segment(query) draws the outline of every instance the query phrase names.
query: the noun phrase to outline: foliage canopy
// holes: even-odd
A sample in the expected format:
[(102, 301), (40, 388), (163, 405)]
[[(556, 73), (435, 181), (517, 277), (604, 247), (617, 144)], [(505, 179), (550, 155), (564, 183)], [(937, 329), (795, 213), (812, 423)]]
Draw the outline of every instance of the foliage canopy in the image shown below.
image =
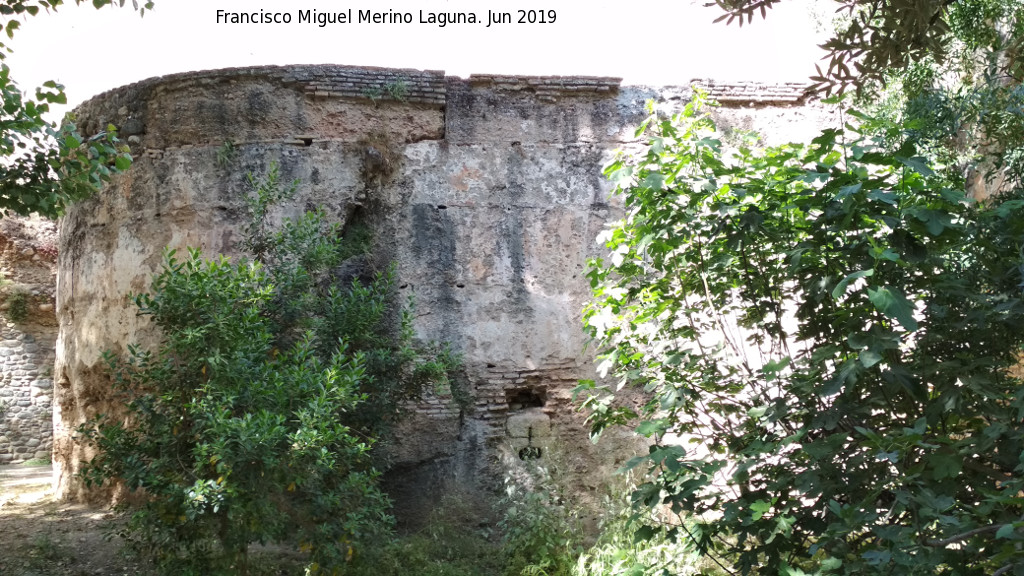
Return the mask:
[[(59, 127), (43, 118), (53, 104), (67, 104), (63, 85), (50, 81), (35, 90), (34, 98), (22, 92), (12, 77), (10, 68), (4, 60), (11, 49), (9, 42), (21, 24), (21, 18), (38, 15), (42, 11), (54, 11), (65, 3), (61, 0), (3, 0), (0, 4), (0, 28), (7, 35), (7, 40), (0, 39), (0, 92), (3, 98), (3, 108), (0, 112), (0, 158), (5, 159), (0, 165), (0, 213), (8, 211), (24, 215), (35, 212), (51, 218), (61, 215), (68, 204), (97, 192), (113, 173), (124, 171), (130, 166), (132, 160), (127, 148), (118, 143), (115, 126), (108, 126), (106, 131), (84, 138), (77, 130), (70, 114)], [(97, 8), (117, 4), (124, 7), (125, 0), (92, 0), (91, 4)], [(133, 0), (133, 7), (141, 14), (153, 7), (153, 2), (139, 3)], [(82, 4), (84, 0), (76, 0), (75, 4)]]
[(1024, 73), (1020, 50), (1024, 43), (1024, 2), (1002, 0), (973, 0), (949, 5), (948, 49), (942, 58), (929, 56), (884, 72), (884, 82), (867, 84), (859, 96), (858, 106), (870, 113), (876, 123), (894, 135), (893, 141), (908, 137), (916, 141), (920, 153), (946, 168), (953, 175), (965, 178), (967, 188), (975, 197), (984, 198), (990, 194), (1020, 186), (1024, 157), (1024, 117), (1021, 113), (1024, 95), (1020, 88)]
[[(812, 77), (816, 89), (843, 91), (851, 85), (860, 88), (873, 83), (884, 83), (893, 71), (906, 70), (923, 61), (943, 62), (964, 57), (962, 52), (994, 47), (1003, 55), (1000, 72), (1009, 74), (1020, 80), (1023, 68), (1024, 22), (1021, 18), (1024, 5), (1017, 0), (962, 0), (958, 1), (910, 0), (891, 2), (884, 0), (835, 0), (836, 12), (842, 15), (841, 23), (833, 36), (822, 45), (829, 65)], [(725, 13), (717, 21), (735, 22), (741, 25), (751, 22), (756, 14), (765, 17), (768, 10), (783, 0), (714, 0), (707, 5), (718, 5)]]
[(640, 533), (689, 539), (732, 574), (1007, 574), (1024, 569), (1021, 491), (1024, 487), (1024, 389), (1011, 372), (1023, 343), (1024, 201), (1019, 193), (979, 206), (926, 165), (909, 144), (891, 152), (869, 138), (827, 130), (810, 144), (726, 153), (698, 99), (672, 120), (651, 117), (641, 130), (649, 139), (644, 153), (619, 158), (606, 169), (625, 201), (626, 217), (604, 235), (611, 259), (593, 261), (589, 274), (595, 297), (585, 310), (586, 328), (601, 347), (601, 369), (646, 392), (648, 400), (637, 412), (591, 382), (580, 385), (594, 430), (639, 419), (638, 432), (654, 440), (649, 454), (629, 464), (652, 472), (632, 497), (639, 509), (665, 506), (681, 517), (678, 525), (651, 524)]

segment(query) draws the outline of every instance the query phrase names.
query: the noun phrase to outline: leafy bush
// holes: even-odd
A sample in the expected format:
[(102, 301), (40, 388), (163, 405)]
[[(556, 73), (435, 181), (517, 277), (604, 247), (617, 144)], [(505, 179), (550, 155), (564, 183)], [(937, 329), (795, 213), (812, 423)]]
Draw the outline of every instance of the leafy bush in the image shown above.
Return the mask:
[(136, 306), (160, 328), (164, 341), (155, 352), (132, 346), (126, 359), (107, 353), (116, 388), (128, 409), (128, 416), (101, 415), (79, 430), (100, 452), (85, 468), (84, 477), (91, 484), (120, 480), (141, 498), (123, 534), (130, 546), (168, 574), (247, 574), (250, 570), (248, 550), (251, 543), (286, 543), (310, 552), (309, 573), (337, 573), (361, 543), (381, 538), (390, 532), (389, 500), (377, 487), (378, 474), (370, 455), (375, 440), (399, 414), (399, 402), (414, 397), (424, 385), (444, 380), (456, 364), (452, 355), (422, 356), (411, 344), (409, 317), (394, 305), (391, 274), (378, 274), (372, 282), (335, 286), (331, 277), (345, 251), (337, 226), (328, 225), (319, 211), (274, 228), (267, 221), (270, 206), (290, 197), (296, 187), (282, 187), (274, 168), (265, 180), (254, 180), (246, 242), (255, 260), (206, 259), (195, 249), (182, 259), (169, 250), (148, 294), (135, 296)]
[(603, 507), (604, 513), (598, 541), (578, 557), (572, 572), (572, 576), (684, 576), (698, 573), (699, 563), (692, 545), (684, 539), (671, 540), (663, 533), (650, 532), (643, 527), (653, 522), (671, 522), (680, 520), (660, 511), (656, 517), (653, 511), (646, 511), (639, 515), (634, 513), (629, 501), (616, 494), (606, 499)]
[(574, 500), (549, 467), (527, 461), (514, 468), (510, 467), (505, 479), (505, 494), (498, 504), (502, 517), (498, 523), (502, 533), (505, 562), (505, 576), (569, 576), (578, 556), (584, 549), (584, 537), (582, 521), (582, 507)]
[(9, 320), (15, 323), (20, 323), (27, 319), (29, 311), (29, 292), (23, 287), (17, 286), (10, 288), (6, 299), (7, 305), (7, 316)]
[[(586, 499), (573, 490), (569, 480), (563, 473), (559, 448), (548, 451), (545, 466), (532, 461), (507, 463), (504, 496), (498, 503), (506, 576), (683, 576), (697, 573), (698, 562), (692, 545), (684, 540), (674, 540), (644, 527), (652, 522), (678, 522), (679, 518), (665, 510), (635, 512), (631, 509), (629, 495), (634, 484), (631, 476), (602, 478), (600, 491), (607, 494), (602, 500)], [(587, 525), (586, 518), (596, 519), (599, 526)]]
[(758, 151), (742, 148), (727, 158), (698, 99), (672, 120), (648, 119), (649, 147), (639, 156), (618, 158), (606, 171), (625, 196), (626, 217), (604, 235), (612, 257), (594, 262), (589, 272), (595, 299), (584, 312), (588, 331), (603, 346), (601, 369), (650, 394), (638, 414), (590, 381), (580, 386), (595, 430), (640, 419), (637, 431), (654, 440), (649, 454), (630, 463), (652, 473), (633, 495), (635, 506), (687, 515), (693, 524), (667, 526), (652, 522), (643, 534), (690, 539), (702, 555), (718, 560), (733, 574), (1006, 574), (1024, 567), (1021, 491), (1024, 486), (1024, 388), (1010, 373), (1024, 342), (1024, 306), (1021, 301), (1024, 237), (1024, 200), (1019, 192), (979, 206), (931, 170), (907, 144), (892, 152), (863, 138), (847, 143), (840, 132), (827, 130), (809, 145), (790, 145)]
[(453, 493), (442, 498), (423, 527), (413, 532), (363, 550), (346, 569), (345, 576), (404, 576), (412, 574), (419, 576), (483, 576), (500, 574), (502, 569), (500, 547), (493, 537), (489, 512), (474, 504), (476, 497)]

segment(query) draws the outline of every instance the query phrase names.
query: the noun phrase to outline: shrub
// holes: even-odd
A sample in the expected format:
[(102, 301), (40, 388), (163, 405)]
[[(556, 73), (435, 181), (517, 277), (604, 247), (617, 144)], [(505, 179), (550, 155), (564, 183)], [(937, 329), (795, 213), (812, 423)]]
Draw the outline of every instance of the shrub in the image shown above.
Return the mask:
[(7, 316), (10, 321), (16, 323), (22, 323), (27, 319), (29, 311), (30, 299), (29, 292), (24, 288), (18, 285), (10, 287), (7, 297)]
[(253, 181), (246, 245), (253, 251), (254, 260), (206, 259), (195, 249), (182, 259), (169, 250), (148, 294), (134, 296), (140, 313), (151, 318), (164, 337), (160, 346), (152, 351), (130, 346), (128, 357), (106, 354), (116, 389), (127, 407), (127, 417), (102, 414), (79, 430), (100, 452), (85, 468), (84, 477), (91, 484), (120, 480), (141, 498), (123, 534), (130, 547), (168, 574), (249, 574), (249, 545), (270, 542), (289, 544), (309, 552), (309, 573), (337, 573), (360, 545), (390, 533), (389, 501), (377, 486), (378, 474), (370, 455), (375, 440), (399, 414), (399, 404), (431, 382), (444, 381), (455, 365), (453, 356), (423, 356), (412, 346), (409, 319), (394, 303), (390, 273), (378, 274), (372, 282), (335, 287), (330, 278), (344, 251), (337, 226), (328, 225), (322, 212), (309, 213), (276, 229), (267, 223), (270, 207), (294, 194), (295, 186), (282, 187), (273, 168), (267, 178)]
[(579, 556), (573, 568), (572, 576), (685, 576), (693, 574), (714, 574), (708, 571), (699, 572), (699, 560), (692, 544), (684, 539), (671, 539), (662, 532), (654, 532), (644, 528), (652, 523), (662, 525), (669, 522), (681, 522), (679, 518), (665, 511), (645, 511), (640, 514), (634, 513), (628, 499), (620, 493), (609, 496), (602, 505), (603, 515), (598, 540)]
[(569, 576), (578, 556), (584, 550), (583, 508), (566, 489), (558, 475), (551, 467), (528, 461), (519, 462), (510, 459), (515, 464), (510, 464), (506, 473), (504, 494), (497, 504), (501, 517), (498, 525), (501, 530), (505, 560), (505, 576)]
[(489, 512), (476, 503), (478, 496), (454, 493), (443, 496), (423, 527), (395, 539), (364, 549), (346, 569), (346, 576), (404, 576), (414, 574), (418, 576), (495, 576), (500, 573), (502, 557), (500, 547), (493, 537)]

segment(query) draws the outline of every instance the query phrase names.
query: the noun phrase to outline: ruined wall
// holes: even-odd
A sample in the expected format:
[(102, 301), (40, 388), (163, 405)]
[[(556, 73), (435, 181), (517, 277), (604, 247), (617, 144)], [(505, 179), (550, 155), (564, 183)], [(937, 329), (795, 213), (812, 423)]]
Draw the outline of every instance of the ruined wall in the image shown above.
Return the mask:
[[(110, 407), (100, 356), (106, 348), (121, 352), (129, 343), (153, 341), (124, 295), (145, 289), (165, 247), (200, 246), (209, 253), (234, 251), (247, 173), (260, 173), (277, 161), (284, 178), (301, 180), (298, 198), (280, 211), (279, 218), (319, 205), (344, 224), (358, 218), (374, 227), (379, 254), (397, 263), (400, 292), (416, 296), (416, 331), (422, 339), (449, 342), (463, 356), (473, 409), (462, 412), (448, 396), (428, 396), (402, 428), (401, 440), (390, 448), (397, 464), (391, 475), (392, 492), (402, 501), (450, 482), (468, 488), (493, 481), (501, 452), (546, 456), (560, 451), (582, 476), (628, 457), (626, 450), (591, 446), (569, 400), (577, 379), (595, 376), (580, 325), (580, 311), (589, 291), (584, 274), (587, 257), (598, 254), (595, 236), (619, 212), (599, 171), (615, 149), (632, 142), (646, 99), (659, 98), (666, 107), (676, 107), (689, 98), (689, 90), (622, 87), (611, 78), (473, 76), (464, 80), (433, 71), (368, 69), (332, 66), (224, 70), (157, 78), (109, 92), (85, 104), (78, 113), (85, 131), (115, 123), (131, 144), (138, 161), (99, 197), (74, 207), (62, 221), (57, 303), (60, 328), (56, 365), (55, 460), (62, 495), (82, 495), (72, 476), (87, 453), (72, 441), (71, 431), (86, 418)], [(799, 86), (764, 89), (765, 98), (734, 100), (721, 116), (738, 127), (768, 129), (771, 139), (806, 138), (831, 117), (824, 108), (803, 105)], [(724, 101), (738, 88), (706, 83)]]
[(53, 391), (52, 374), (57, 326), (54, 311), (54, 283), (56, 271), (56, 228), (53, 222), (41, 219), (8, 216), (0, 220), (0, 465), (19, 463), (34, 459), (49, 459), (52, 445), (52, 422), (51, 410)]

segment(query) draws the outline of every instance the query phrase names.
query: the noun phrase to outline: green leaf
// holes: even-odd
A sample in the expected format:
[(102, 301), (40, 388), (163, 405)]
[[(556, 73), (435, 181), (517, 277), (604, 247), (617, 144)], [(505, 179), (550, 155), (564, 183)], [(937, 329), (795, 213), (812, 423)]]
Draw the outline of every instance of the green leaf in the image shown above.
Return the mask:
[(906, 211), (925, 224), (925, 226), (931, 236), (940, 236), (945, 229), (953, 227), (952, 216), (949, 212), (934, 209), (914, 207)]
[(755, 521), (760, 520), (771, 508), (771, 503), (762, 500), (758, 500), (750, 504), (750, 508), (752, 512), (752, 519)]
[(928, 464), (932, 471), (932, 477), (937, 480), (957, 478), (962, 468), (963, 460), (954, 454), (936, 453), (928, 457)]
[(821, 568), (827, 571), (838, 570), (842, 565), (842, 559), (834, 557), (829, 557), (821, 561)]
[(868, 198), (880, 201), (893, 206), (897, 204), (898, 199), (897, 195), (890, 191), (886, 190), (873, 190), (868, 193)]
[(1015, 534), (1015, 525), (1011, 523), (1007, 523), (1002, 526), (997, 530), (995, 535), (996, 539), (1008, 539)]
[(799, 568), (790, 566), (788, 563), (783, 563), (779, 571), (779, 576), (809, 576), (808, 574)]
[(869, 565), (875, 566), (879, 566), (887, 564), (892, 560), (892, 555), (889, 551), (883, 550), (873, 550), (863, 553), (861, 556), (866, 560)]
[(890, 287), (882, 287), (878, 288), (868, 288), (869, 299), (874, 306), (887, 317), (897, 320), (905, 329), (912, 332), (918, 330), (918, 324), (913, 315), (913, 306), (898, 288)]
[(865, 368), (870, 368), (882, 360), (882, 356), (876, 352), (869, 350), (864, 350), (859, 353), (859, 360), (864, 367)]
[(836, 199), (839, 200), (843, 199), (860, 191), (862, 187), (862, 182), (858, 182), (854, 184), (841, 187), (838, 194), (836, 195)]
[(664, 182), (665, 178), (664, 175), (658, 172), (650, 172), (644, 179), (642, 185), (653, 190), (661, 190), (664, 186)]
[(841, 280), (832, 291), (832, 297), (835, 299), (839, 299), (845, 292), (846, 287), (850, 282), (860, 278), (869, 277), (874, 274), (874, 269), (868, 269), (851, 273)]
[(921, 157), (914, 157), (910, 158), (899, 156), (895, 156), (895, 159), (905, 166), (925, 176), (932, 176), (936, 173), (928, 166), (927, 160)]
[(775, 380), (781, 372), (785, 370), (790, 365), (792, 360), (788, 355), (787, 357), (777, 360), (770, 361), (763, 366), (761, 370), (762, 373), (769, 382)]
[(653, 539), (656, 533), (655, 529), (653, 527), (646, 525), (641, 525), (634, 533), (634, 543), (641, 543)]
[(645, 421), (636, 427), (636, 433), (646, 437), (650, 437), (653, 435), (662, 435), (666, 430), (669, 423), (663, 419), (661, 420)]
[(896, 262), (900, 260), (899, 254), (894, 251), (890, 248), (887, 248), (877, 255), (878, 260), (886, 260)]

